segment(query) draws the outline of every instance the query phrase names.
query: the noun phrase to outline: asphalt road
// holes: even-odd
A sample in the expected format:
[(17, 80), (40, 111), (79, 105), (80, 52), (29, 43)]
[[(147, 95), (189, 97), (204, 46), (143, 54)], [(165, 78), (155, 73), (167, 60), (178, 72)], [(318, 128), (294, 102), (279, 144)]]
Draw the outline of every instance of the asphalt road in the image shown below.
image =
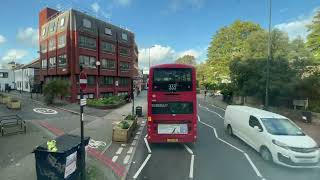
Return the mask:
[[(149, 154), (143, 138), (140, 139), (132, 164), (126, 179), (133, 179), (134, 175), (138, 174), (137, 179), (167, 180), (184, 180), (188, 179), (205, 180), (232, 180), (236, 179), (247, 180), (302, 180), (300, 179), (316, 180), (320, 180), (320, 168), (316, 169), (293, 169), (284, 167), (270, 163), (264, 162), (257, 152), (248, 146), (238, 138), (228, 136), (224, 131), (223, 124), (224, 110), (207, 104), (206, 104), (203, 99), (198, 98), (198, 112), (200, 120), (198, 124), (198, 141), (194, 144), (186, 144), (194, 154), (194, 168), (190, 168), (191, 159), (191, 155), (182, 144), (159, 144), (151, 145), (151, 156), (142, 170), (141, 166)], [(190, 178), (190, 169), (193, 169), (193, 178)], [(144, 138), (146, 131), (143, 131)], [(139, 174), (139, 168), (141, 169)]]

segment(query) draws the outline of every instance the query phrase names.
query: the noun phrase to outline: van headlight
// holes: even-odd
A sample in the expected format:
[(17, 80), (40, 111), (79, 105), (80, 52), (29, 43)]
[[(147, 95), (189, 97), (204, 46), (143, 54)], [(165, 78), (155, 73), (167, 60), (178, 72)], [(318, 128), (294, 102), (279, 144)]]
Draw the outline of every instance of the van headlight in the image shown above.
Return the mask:
[(285, 149), (289, 149), (289, 146), (286, 144), (276, 140), (272, 140), (272, 143), (276, 145)]

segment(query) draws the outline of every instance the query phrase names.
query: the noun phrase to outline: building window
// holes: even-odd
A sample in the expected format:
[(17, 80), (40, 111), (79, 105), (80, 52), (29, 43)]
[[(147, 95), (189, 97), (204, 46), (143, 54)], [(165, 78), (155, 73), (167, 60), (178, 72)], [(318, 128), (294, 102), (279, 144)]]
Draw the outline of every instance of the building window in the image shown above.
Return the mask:
[(65, 18), (64, 17), (60, 19), (60, 27), (63, 27), (65, 23)]
[(42, 36), (45, 36), (46, 34), (46, 28), (44, 28), (46, 27), (42, 28)]
[(64, 35), (60, 35), (58, 38), (58, 48), (62, 48), (65, 47), (66, 43), (66, 34), (62, 34)]
[(112, 70), (116, 69), (116, 64), (115, 60), (107, 59), (102, 59), (101, 62), (101, 68), (104, 69), (108, 69)]
[(79, 36), (79, 47), (84, 48), (92, 49), (95, 50), (96, 48), (96, 39), (84, 36)]
[(82, 67), (87, 68), (96, 68), (96, 59), (97, 58), (88, 56), (80, 55), (79, 58), (79, 62), (81, 66), (82, 64)]
[(129, 56), (130, 50), (127, 48), (119, 48), (119, 51), (120, 55), (127, 56)]
[(87, 19), (83, 19), (83, 27), (91, 29), (92, 25), (91, 26), (91, 21)]
[(0, 78), (8, 78), (8, 72), (0, 72)]
[(101, 93), (101, 95), (103, 98), (107, 98), (113, 96), (113, 92), (103, 92), (105, 93)]
[(101, 43), (101, 47), (102, 51), (109, 53), (114, 53), (115, 51), (115, 45), (111, 43), (102, 41)]
[(49, 58), (49, 68), (52, 68), (56, 67), (56, 57), (53, 57)]
[(43, 69), (47, 69), (47, 59), (43, 59), (42, 62), (42, 67)]
[(111, 28), (106, 27), (105, 30), (105, 34), (108, 35), (112, 35), (112, 33)]
[(96, 76), (89, 76), (91, 75), (87, 76), (87, 83), (90, 87), (91, 86), (96, 84)]
[(56, 28), (56, 24), (57, 23), (53, 22), (51, 23), (50, 23), (49, 27), (49, 31), (52, 32), (54, 32)]
[(130, 64), (125, 62), (120, 62), (120, 70), (123, 71), (128, 71), (130, 68)]
[(128, 41), (128, 35), (127, 34), (123, 32), (121, 37), (122, 37), (123, 40)]
[(49, 51), (56, 49), (56, 43), (55, 39), (50, 39), (49, 42)]
[(41, 43), (40, 47), (41, 45), (41, 53), (46, 53), (47, 51), (47, 44), (45, 41), (44, 43)]
[(103, 78), (102, 76), (100, 80), (101, 80), (100, 84), (101, 82), (101, 85), (110, 85), (108, 86), (113, 85), (114, 78), (111, 76), (103, 76)]
[(129, 78), (119, 78), (119, 86), (128, 86), (129, 84)]
[(66, 54), (62, 55), (59, 55), (58, 58), (58, 67), (66, 67), (67, 65), (67, 58)]

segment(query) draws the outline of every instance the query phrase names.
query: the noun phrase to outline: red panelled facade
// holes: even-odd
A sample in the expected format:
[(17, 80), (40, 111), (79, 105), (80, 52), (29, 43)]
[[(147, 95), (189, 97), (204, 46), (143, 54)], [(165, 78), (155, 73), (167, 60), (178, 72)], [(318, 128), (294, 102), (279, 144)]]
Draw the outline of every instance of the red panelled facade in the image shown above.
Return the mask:
[(64, 12), (59, 12), (53, 9), (45, 8), (39, 14), (39, 29), (40, 61), (41, 66), (40, 75), (40, 79), (44, 84), (49, 81), (55, 79), (63, 79), (71, 82), (71, 95), (67, 98), (72, 102), (76, 102), (79, 96), (79, 89), (78, 78), (80, 71), (80, 66), (83, 66), (83, 71), (87, 74), (88, 80), (88, 84), (87, 88), (84, 92), (88, 98), (97, 98), (129, 93), (131, 90), (131, 79), (138, 74), (138, 52), (133, 33), (129, 31), (97, 19), (81, 12), (72, 9)]

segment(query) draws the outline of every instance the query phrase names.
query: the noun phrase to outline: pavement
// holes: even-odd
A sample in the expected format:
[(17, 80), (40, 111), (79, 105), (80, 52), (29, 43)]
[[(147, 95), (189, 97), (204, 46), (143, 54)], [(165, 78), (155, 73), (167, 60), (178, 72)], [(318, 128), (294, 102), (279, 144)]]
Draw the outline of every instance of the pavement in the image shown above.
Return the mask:
[[(35, 162), (33, 153), (31, 153), (36, 146), (65, 133), (80, 135), (79, 109), (79, 105), (75, 104), (61, 104), (58, 106), (47, 106), (34, 97), (31, 101), (29, 94), (20, 94), (16, 92), (11, 92), (10, 95), (23, 101), (21, 111), (10, 111), (4, 105), (0, 105), (0, 114), (17, 114), (27, 121), (27, 133), (10, 136), (0, 137), (0, 144), (6, 144), (5, 148), (0, 147), (0, 179), (20, 180), (25, 179), (36, 179)], [(102, 176), (96, 179), (124, 179), (130, 167), (132, 158), (137, 145), (137, 141), (140, 137), (145, 122), (145, 118), (139, 118), (139, 126), (134, 137), (127, 143), (118, 143), (112, 142), (112, 127), (120, 121), (126, 115), (130, 114), (132, 109), (132, 102), (117, 109), (111, 110), (102, 110), (85, 107), (84, 114), (84, 132), (85, 136), (90, 136), (92, 140), (87, 151), (88, 156), (87, 161), (88, 165), (93, 165), (101, 171)], [(146, 92), (142, 92), (135, 100), (135, 106), (142, 106), (144, 115), (146, 112)], [(47, 108), (56, 111), (56, 114), (43, 114), (34, 112), (34, 108)]]
[[(239, 139), (235, 137), (231, 137), (225, 133), (223, 125), (224, 109), (209, 103), (201, 96), (198, 96), (198, 113), (199, 117), (198, 128), (198, 140), (193, 144), (150, 144), (150, 153), (146, 142), (141, 138), (138, 142), (138, 146), (132, 161), (132, 164), (127, 176), (128, 180), (134, 179), (149, 180), (161, 180), (165, 179), (176, 180), (184, 180), (188, 179), (201, 180), (232, 180), (236, 179), (251, 180), (299, 180), (301, 179), (316, 180), (320, 179), (320, 168), (310, 169), (293, 169), (280, 166), (272, 163), (268, 163), (263, 160), (258, 153)], [(147, 131), (144, 129), (142, 135), (144, 137)]]

